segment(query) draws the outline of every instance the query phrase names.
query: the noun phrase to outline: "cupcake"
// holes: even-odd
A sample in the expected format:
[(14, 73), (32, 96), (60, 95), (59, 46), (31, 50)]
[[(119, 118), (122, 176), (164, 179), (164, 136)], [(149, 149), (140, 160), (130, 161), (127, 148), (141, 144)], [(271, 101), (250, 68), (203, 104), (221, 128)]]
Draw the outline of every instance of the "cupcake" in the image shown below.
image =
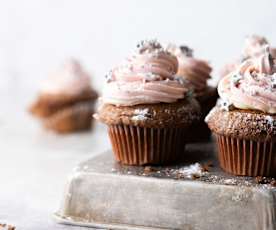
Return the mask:
[[(257, 57), (263, 54), (265, 46), (269, 44), (266, 38), (262, 36), (256, 35), (252, 35), (246, 37), (244, 46), (242, 52), (241, 57), (240, 57), (225, 65), (223, 67), (219, 72), (219, 74), (220, 78), (221, 78), (227, 75), (231, 72), (238, 68), (238, 67), (244, 60), (252, 58)], [(270, 53), (275, 59), (276, 57), (276, 48), (270, 48)]]
[(65, 133), (89, 129), (91, 126), (91, 118), (94, 112), (93, 107), (95, 101), (97, 97), (97, 93), (91, 88), (90, 79), (89, 75), (84, 70), (78, 61), (71, 59), (64, 63), (62, 67), (52, 74), (49, 77), (42, 86), (37, 100), (31, 105), (30, 112), (36, 117), (40, 118), (45, 127), (60, 133)]
[(200, 107), (197, 101), (191, 96), (190, 91), (183, 80), (175, 75), (177, 71), (178, 63), (177, 58), (170, 53), (163, 49), (161, 45), (155, 40), (143, 41), (137, 45), (137, 50), (133, 55), (126, 59), (126, 63), (112, 70), (108, 76), (101, 100), (101, 105), (98, 112), (95, 117), (108, 126), (108, 131), (115, 157), (117, 161), (127, 165), (144, 165), (149, 164), (162, 165), (175, 162), (183, 156), (185, 145), (185, 138), (188, 134), (187, 131), (191, 124), (198, 121), (200, 114)]
[(217, 106), (205, 117), (209, 127), (216, 137), (218, 148), (218, 156), (221, 167), (227, 172), (237, 175), (250, 176), (276, 176), (276, 68), (275, 61), (271, 54), (268, 46), (266, 44), (266, 48), (262, 47), (263, 53), (251, 58), (244, 60), (237, 69), (226, 76), (219, 82), (218, 91), (221, 99)]
[(186, 84), (192, 89), (195, 97), (200, 103), (202, 115), (199, 123), (195, 124), (191, 127), (191, 131), (187, 141), (190, 142), (209, 140), (210, 136), (210, 131), (204, 121), (205, 117), (208, 113), (214, 106), (218, 97), (216, 88), (209, 85), (207, 82), (211, 77), (212, 68), (210, 66), (205, 60), (198, 59), (193, 56), (193, 50), (186, 46), (178, 46), (171, 44), (167, 46), (167, 50), (176, 56), (178, 60), (179, 64), (178, 68), (177, 75), (185, 80)]

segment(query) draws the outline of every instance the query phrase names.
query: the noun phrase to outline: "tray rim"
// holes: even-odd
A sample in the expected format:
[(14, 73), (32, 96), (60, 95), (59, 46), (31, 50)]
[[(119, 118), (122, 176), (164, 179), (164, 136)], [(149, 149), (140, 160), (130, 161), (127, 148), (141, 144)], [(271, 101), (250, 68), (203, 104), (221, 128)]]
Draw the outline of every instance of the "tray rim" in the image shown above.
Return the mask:
[(62, 215), (61, 216), (59, 212), (54, 212), (53, 214), (53, 218), (55, 222), (59, 224), (76, 226), (92, 228), (105, 229), (124, 230), (164, 230), (168, 228), (158, 228), (148, 227), (133, 225), (124, 224), (112, 223), (106, 224), (108, 223), (96, 222), (92, 221), (88, 222), (86, 222), (78, 220), (74, 220), (74, 217), (68, 216), (67, 217)]

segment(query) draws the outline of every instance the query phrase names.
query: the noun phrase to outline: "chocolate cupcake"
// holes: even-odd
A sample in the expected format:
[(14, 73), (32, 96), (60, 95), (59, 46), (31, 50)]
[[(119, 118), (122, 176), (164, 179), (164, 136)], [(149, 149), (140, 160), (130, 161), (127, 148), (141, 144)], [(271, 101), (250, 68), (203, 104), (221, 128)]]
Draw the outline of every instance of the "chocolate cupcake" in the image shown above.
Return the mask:
[(89, 129), (91, 126), (91, 118), (94, 111), (94, 103), (97, 97), (97, 93), (91, 88), (90, 79), (89, 75), (85, 72), (79, 62), (73, 59), (68, 61), (58, 70), (49, 76), (42, 86), (37, 100), (31, 105), (30, 112), (36, 117), (40, 118), (46, 128), (51, 129), (59, 133), (67, 133), (76, 131)]
[(178, 46), (172, 44), (168, 45), (167, 50), (176, 56), (178, 60), (179, 64), (178, 68), (177, 75), (184, 79), (187, 84), (193, 91), (195, 98), (199, 101), (201, 108), (202, 115), (199, 123), (195, 124), (191, 128), (190, 134), (191, 135), (187, 136), (187, 141), (190, 142), (204, 141), (210, 139), (210, 131), (205, 122), (204, 121), (205, 117), (208, 113), (214, 106), (218, 97), (216, 88), (209, 85), (207, 82), (211, 77), (212, 68), (210, 66), (205, 60), (198, 59), (193, 56), (193, 50), (186, 46)]
[(103, 91), (102, 104), (98, 112), (95, 117), (108, 126), (108, 131), (115, 157), (117, 161), (127, 165), (168, 164), (176, 161), (183, 156), (185, 145), (185, 138), (188, 134), (187, 131), (191, 124), (198, 121), (200, 114), (200, 108), (198, 102), (190, 95), (189, 90), (181, 78), (176, 77), (178, 62), (175, 56), (164, 50), (160, 44), (154, 40), (142, 41), (138, 46), (137, 52), (134, 55), (127, 59), (125, 64), (111, 71), (107, 78), (107, 82)]
[(247, 59), (240, 65), (238, 69), (225, 77), (219, 82), (218, 91), (221, 99), (217, 106), (212, 110), (206, 118), (209, 127), (215, 135), (217, 140), (219, 161), (222, 168), (226, 171), (235, 175), (254, 176), (276, 176), (276, 68), (275, 61), (271, 54), (268, 46), (263, 47), (263, 53), (251, 58)]

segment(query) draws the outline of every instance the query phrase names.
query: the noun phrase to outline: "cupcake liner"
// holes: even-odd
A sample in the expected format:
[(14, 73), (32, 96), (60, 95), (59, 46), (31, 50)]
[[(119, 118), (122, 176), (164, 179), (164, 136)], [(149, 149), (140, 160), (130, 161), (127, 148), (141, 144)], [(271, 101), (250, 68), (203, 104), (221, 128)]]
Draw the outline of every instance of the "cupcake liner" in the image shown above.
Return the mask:
[(182, 156), (185, 149), (185, 145), (184, 138), (186, 130), (183, 128), (150, 128), (127, 125), (111, 125), (107, 128), (116, 160), (124, 164), (129, 165), (164, 164), (168, 164), (174, 162)]
[(230, 173), (235, 175), (252, 176), (269, 176), (273, 177), (276, 176), (276, 142), (271, 141), (273, 140), (263, 142), (236, 138), (215, 134), (218, 146), (218, 156), (221, 168)]
[(92, 116), (94, 111), (93, 107), (93, 103), (79, 103), (73, 106), (67, 107), (57, 112), (53, 115), (48, 118), (44, 119), (44, 126), (49, 129), (53, 130), (59, 133), (67, 133), (84, 130), (88, 130), (91, 128), (92, 124)]

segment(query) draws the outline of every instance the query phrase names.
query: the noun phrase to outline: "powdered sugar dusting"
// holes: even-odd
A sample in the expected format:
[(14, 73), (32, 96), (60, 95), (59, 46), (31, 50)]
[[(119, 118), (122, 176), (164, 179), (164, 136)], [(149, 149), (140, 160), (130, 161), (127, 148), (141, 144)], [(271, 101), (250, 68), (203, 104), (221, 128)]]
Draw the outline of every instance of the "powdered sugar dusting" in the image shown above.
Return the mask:
[(184, 177), (192, 179), (195, 177), (200, 177), (206, 173), (203, 168), (199, 163), (194, 163), (196, 164), (193, 164), (189, 166), (181, 168), (178, 171), (178, 173), (183, 175)]
[(131, 120), (138, 121), (142, 121), (147, 119), (149, 114), (149, 111), (146, 107), (146, 109), (137, 109), (134, 111), (134, 115), (131, 119)]
[(268, 115), (265, 117), (268, 124), (272, 127), (274, 126), (274, 123), (275, 121), (272, 116)]

